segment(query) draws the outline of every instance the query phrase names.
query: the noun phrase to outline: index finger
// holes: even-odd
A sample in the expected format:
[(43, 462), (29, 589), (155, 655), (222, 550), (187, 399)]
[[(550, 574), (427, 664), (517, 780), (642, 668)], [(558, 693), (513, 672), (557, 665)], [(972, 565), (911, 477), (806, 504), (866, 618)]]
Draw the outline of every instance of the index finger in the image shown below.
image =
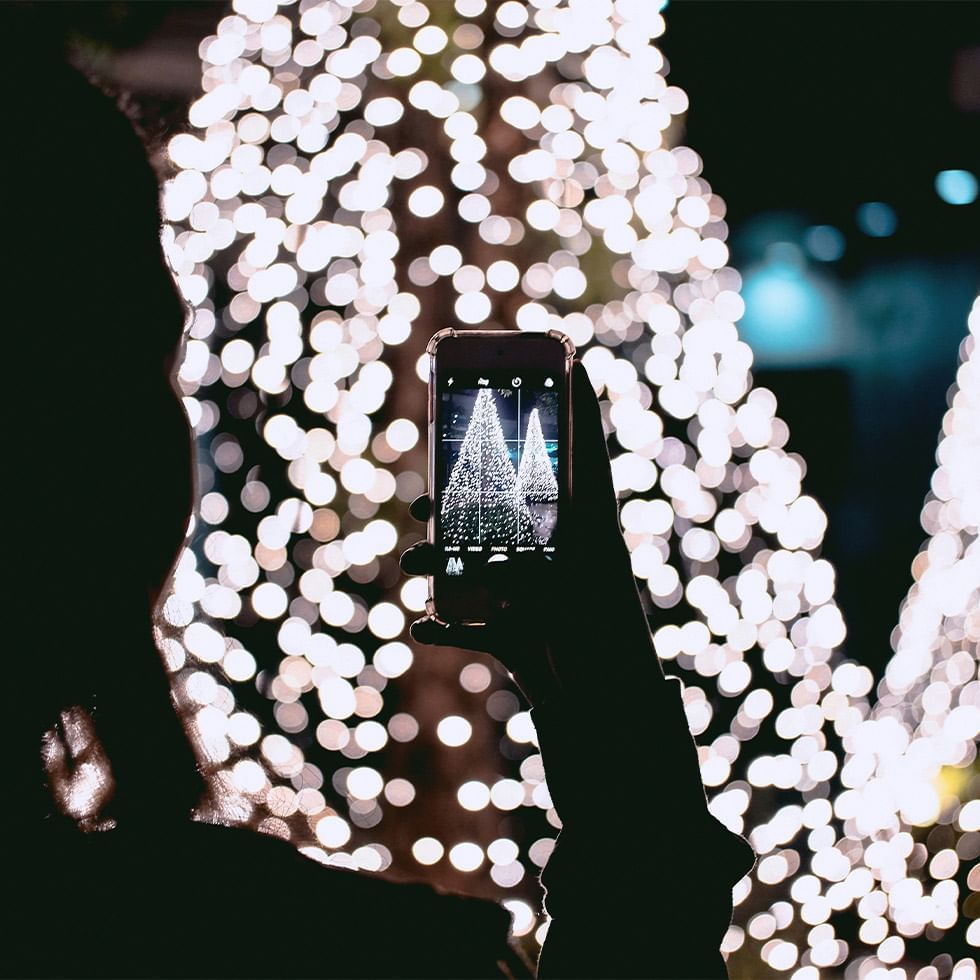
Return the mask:
[(422, 523), (427, 523), (431, 514), (431, 498), (426, 494), (422, 494), (414, 499), (409, 506), (409, 513), (413, 518)]
[(619, 534), (617, 497), (613, 484), (610, 461), (599, 403), (587, 371), (581, 361), (575, 360), (572, 373), (573, 441), (571, 456), (573, 506), (577, 514), (592, 522), (598, 519), (613, 520)]

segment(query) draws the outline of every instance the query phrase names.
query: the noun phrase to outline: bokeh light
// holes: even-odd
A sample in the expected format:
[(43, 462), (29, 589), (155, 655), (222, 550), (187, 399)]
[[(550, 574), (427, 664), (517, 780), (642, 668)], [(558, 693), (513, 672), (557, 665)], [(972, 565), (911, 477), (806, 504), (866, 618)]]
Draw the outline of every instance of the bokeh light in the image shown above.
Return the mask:
[[(535, 873), (549, 858), (558, 825), (531, 719), (501, 671), (412, 651), (405, 626), (425, 605), (424, 587), (399, 576), (396, 552), (416, 538), (405, 505), (424, 488), (425, 342), (444, 325), (563, 330), (576, 343), (604, 410), (627, 543), (666, 668), (685, 680), (684, 701), (714, 815), (751, 840), (761, 860), (736, 889), (736, 918), (723, 944), (733, 975), (885, 977), (899, 963), (914, 963), (921, 977), (969, 974), (949, 952), (979, 938), (962, 911), (978, 881), (966, 878), (979, 846), (975, 775), (977, 607), (977, 310), (973, 314), (924, 524), (932, 539), (913, 567), (915, 585), (902, 612), (894, 659), (879, 687), (856, 651), (843, 656), (846, 627), (834, 600), (835, 569), (820, 553), (827, 517), (801, 485), (806, 471), (770, 391), (752, 385), (752, 353), (736, 328), (745, 311), (740, 274), (728, 265), (726, 205), (703, 177), (701, 158), (678, 141), (687, 95), (666, 80), (658, 5), (640, 0), (501, 3), (489, 23), (482, 0), (401, 3), (396, 0), (240, 0), (202, 45), (202, 96), (190, 107), (190, 130), (169, 142), (176, 173), (164, 188), (165, 250), (192, 315), (179, 382), (199, 443), (200, 518), (166, 604), (161, 638), (222, 818), (282, 834), (326, 863), (431, 879), (500, 900), (513, 914), (513, 936), (540, 941), (546, 928)], [(895, 212), (872, 202), (857, 217), (867, 235), (891, 235)], [(834, 236), (815, 228), (808, 247), (834, 262)], [(596, 805), (622, 805), (611, 786)]]
[(935, 179), (936, 192), (942, 200), (949, 204), (960, 206), (971, 204), (976, 201), (978, 194), (978, 183), (976, 175), (965, 169), (952, 169), (939, 172)]

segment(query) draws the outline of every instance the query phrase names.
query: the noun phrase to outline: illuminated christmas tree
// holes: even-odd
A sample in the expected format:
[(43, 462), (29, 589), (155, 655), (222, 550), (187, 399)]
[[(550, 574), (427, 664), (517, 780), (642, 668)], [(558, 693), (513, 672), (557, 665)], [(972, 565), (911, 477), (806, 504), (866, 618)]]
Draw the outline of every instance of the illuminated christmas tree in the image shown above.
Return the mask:
[[(864, 910), (856, 942), (851, 942), (852, 961), (862, 976), (935, 957), (935, 941), (943, 936), (950, 951), (980, 946), (980, 920), (968, 911), (980, 890), (975, 861), (980, 848), (980, 770), (976, 767), (980, 719), (976, 680), (980, 645), (980, 482), (980, 369), (976, 345), (980, 335), (980, 297), (974, 300), (955, 384), (951, 389), (937, 454), (937, 464), (920, 520), (929, 537), (912, 564), (913, 580), (891, 638), (894, 652), (879, 683), (877, 702), (866, 719), (854, 719), (844, 730), (844, 788), (835, 804), (844, 820), (841, 844), (852, 849), (854, 872), (889, 895), (886, 908)], [(950, 971), (955, 979), (976, 977), (975, 960), (965, 955)]]
[(558, 496), (558, 487), (551, 460), (546, 447), (540, 424), (538, 409), (533, 409), (528, 420), (525, 444), (518, 472), (518, 483), (519, 493), (527, 502), (547, 502), (556, 501)]
[(517, 478), (509, 456), (492, 391), (485, 388), (480, 390), (457, 458), (452, 470), (441, 508), (444, 535), (449, 542), (484, 542), (514, 545), (529, 538), (534, 532), (530, 517), (517, 492)]
[(558, 498), (558, 487), (551, 459), (548, 453), (541, 428), (538, 410), (533, 409), (528, 420), (525, 444), (518, 471), (518, 496), (526, 507), (534, 525), (535, 540), (543, 544), (549, 541), (553, 532), (556, 514), (554, 505)]

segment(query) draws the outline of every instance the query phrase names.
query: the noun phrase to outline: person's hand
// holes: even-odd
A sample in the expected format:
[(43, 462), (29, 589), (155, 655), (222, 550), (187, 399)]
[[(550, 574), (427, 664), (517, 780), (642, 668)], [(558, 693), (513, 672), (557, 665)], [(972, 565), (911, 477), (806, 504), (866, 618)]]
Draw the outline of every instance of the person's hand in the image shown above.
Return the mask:
[[(558, 561), (546, 576), (544, 559), (529, 552), (487, 568), (501, 577), (494, 590), (506, 600), (503, 610), (487, 625), (442, 624), (427, 616), (412, 624), (412, 635), (418, 642), (487, 651), (509, 669), (531, 703), (551, 795), (564, 826), (543, 875), (547, 909), (553, 919), (537, 973), (543, 977), (725, 976), (718, 947), (732, 915), (731, 886), (753, 866), (752, 849), (709, 814), (694, 743), (690, 736), (678, 683), (663, 677), (621, 531), (599, 405), (584, 368), (576, 362), (572, 380), (572, 499), (561, 507)], [(643, 772), (658, 804), (643, 813), (642, 830), (633, 806), (614, 804), (597, 791), (597, 773), (621, 793)], [(643, 842), (630, 862), (596, 861), (596, 838), (600, 835)], [(402, 568), (410, 574), (430, 574), (436, 566), (433, 547), (422, 542), (402, 554)], [(425, 496), (412, 503), (413, 517), (426, 521), (431, 504)], [(595, 717), (602, 716), (602, 737), (596, 737)], [(658, 882), (670, 882), (670, 898)]]
[[(487, 574), (498, 578), (495, 591), (506, 599), (499, 615), (485, 625), (443, 624), (429, 616), (412, 623), (411, 633), (416, 642), (488, 652), (509, 669), (533, 706), (559, 693), (568, 694), (596, 684), (596, 657), (612, 653), (620, 664), (624, 658), (635, 658), (647, 669), (656, 669), (657, 662), (619, 522), (617, 503), (598, 401), (583, 365), (574, 363), (572, 378), (571, 500), (561, 505), (559, 554), (553, 563), (532, 552), (487, 565)], [(420, 542), (401, 555), (401, 566), (407, 574), (432, 574), (437, 561), (432, 544)], [(409, 511), (419, 521), (428, 521), (431, 504), (427, 495), (414, 500)]]

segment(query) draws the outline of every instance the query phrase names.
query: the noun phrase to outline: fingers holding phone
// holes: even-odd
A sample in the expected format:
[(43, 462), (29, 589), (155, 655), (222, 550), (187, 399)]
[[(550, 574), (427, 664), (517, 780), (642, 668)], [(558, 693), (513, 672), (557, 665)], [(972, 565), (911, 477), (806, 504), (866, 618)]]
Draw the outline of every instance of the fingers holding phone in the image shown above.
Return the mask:
[(583, 365), (571, 360), (571, 344), (556, 336), (474, 331), (435, 336), (430, 387), (430, 496), (419, 497), (410, 507), (413, 516), (428, 525), (428, 538), (401, 556), (406, 573), (428, 575), (430, 586), (429, 616), (413, 625), (413, 637), (419, 642), (487, 651), (506, 664), (533, 703), (555, 689), (584, 680), (589, 672), (583, 652), (609, 647), (609, 635), (630, 635), (648, 645), (649, 634), (619, 524), (618, 509), (598, 400)]

